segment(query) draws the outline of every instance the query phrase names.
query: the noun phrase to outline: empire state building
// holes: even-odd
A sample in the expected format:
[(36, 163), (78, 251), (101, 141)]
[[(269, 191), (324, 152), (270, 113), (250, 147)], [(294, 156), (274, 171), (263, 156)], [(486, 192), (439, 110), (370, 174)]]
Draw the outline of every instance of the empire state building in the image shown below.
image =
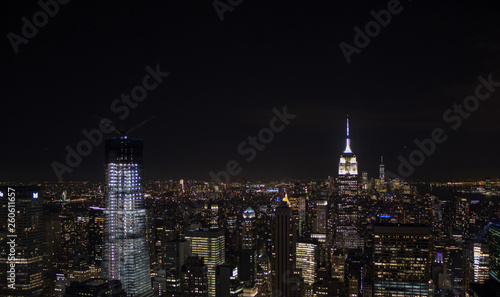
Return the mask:
[(351, 149), (350, 145), (349, 118), (347, 118), (346, 135), (346, 147), (343, 153), (340, 157), (338, 172), (338, 197), (336, 205), (337, 211), (337, 219), (335, 231), (335, 246), (340, 249), (344, 249), (359, 248), (363, 246), (359, 232), (358, 194), (358, 166), (356, 158)]
[(353, 153), (350, 146), (349, 125), (349, 119), (347, 116), (346, 137), (346, 147), (343, 153), (340, 157), (339, 167), (338, 171), (339, 179), (338, 178), (339, 194), (342, 195), (349, 195), (353, 196), (358, 194), (358, 187), (357, 183), (358, 175), (358, 166), (357, 162), (356, 157)]

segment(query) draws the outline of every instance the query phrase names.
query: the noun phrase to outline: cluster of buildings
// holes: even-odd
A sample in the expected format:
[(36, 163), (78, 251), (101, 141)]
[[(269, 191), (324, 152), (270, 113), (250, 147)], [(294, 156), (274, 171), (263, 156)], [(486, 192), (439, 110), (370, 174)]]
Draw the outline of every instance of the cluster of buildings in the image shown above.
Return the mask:
[[(265, 183), (242, 181), (226, 184), (210, 181), (142, 181), (142, 140), (124, 135), (106, 141), (106, 184), (77, 183), (44, 183), (36, 186), (8, 185), (0, 187), (0, 296), (234, 296), (246, 297), (331, 296), (345, 297), (404, 296), (498, 296), (500, 289), (500, 202), (495, 194), (499, 188), (490, 178), (481, 183), (420, 183), (386, 178), (384, 163), (380, 164), (378, 177), (369, 179), (366, 172), (359, 173), (358, 163), (350, 144), (349, 125), (347, 121), (346, 147), (340, 157), (337, 175), (323, 180), (282, 181)], [(14, 257), (8, 258), (12, 248), (7, 242), (14, 240)], [(7, 198), (15, 196), (15, 209), (11, 210), (13, 203)], [(13, 280), (8, 270), (15, 269)]]

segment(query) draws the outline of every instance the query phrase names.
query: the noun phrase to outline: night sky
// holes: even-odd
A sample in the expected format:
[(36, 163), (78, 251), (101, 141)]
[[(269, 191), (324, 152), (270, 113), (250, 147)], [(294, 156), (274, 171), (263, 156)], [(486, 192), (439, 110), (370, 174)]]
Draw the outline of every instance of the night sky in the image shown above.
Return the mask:
[[(390, 23), (347, 63), (339, 45), (343, 41), (354, 46), (355, 26), (362, 28), (374, 19), (369, 11), (387, 9), (388, 1), (327, 0), (323, 1), (244, 0), (231, 11), (225, 12), (221, 21), (211, 1), (168, 0), (158, 1), (74, 1), (59, 6), (59, 11), (25, 44), (20, 44), (16, 55), (8, 37), (9, 31), (22, 36), (23, 16), (30, 20), (40, 8), (36, 1), (3, 1), (1, 10), (2, 36), (1, 109), (0, 181), (58, 180), (51, 166), (54, 161), (65, 163), (67, 145), (74, 148), (85, 137), (81, 131), (98, 128), (100, 118), (108, 118), (127, 130), (153, 116), (157, 116), (131, 134), (144, 138), (144, 179), (210, 179), (209, 172), (224, 170), (228, 161), (237, 160), (243, 170), (236, 178), (265, 181), (286, 178), (324, 178), (337, 173), (338, 159), (345, 146), (345, 116), (349, 114), (351, 125), (351, 146), (358, 159), (360, 169), (376, 178), (380, 155), (384, 155), (387, 170), (397, 173), (398, 155), (407, 157), (416, 147), (414, 140), (430, 137), (433, 129), (442, 128), (448, 136), (409, 178), (431, 179), (500, 178), (499, 131), (500, 86), (454, 131), (443, 119), (443, 113), (474, 93), (480, 75), (486, 78), (492, 73), (494, 81), (500, 81), (500, 13), (498, 1), (401, 1), (402, 12), (392, 15)], [(239, 144), (269, 125), (274, 109), (282, 110), (284, 106), (296, 116), (250, 163), (237, 151)], [(154, 69), (158, 65), (168, 76), (123, 119), (111, 109), (112, 102), (141, 84), (149, 66)], [(64, 180), (104, 181), (104, 146), (103, 142), (70, 173), (64, 174)]]

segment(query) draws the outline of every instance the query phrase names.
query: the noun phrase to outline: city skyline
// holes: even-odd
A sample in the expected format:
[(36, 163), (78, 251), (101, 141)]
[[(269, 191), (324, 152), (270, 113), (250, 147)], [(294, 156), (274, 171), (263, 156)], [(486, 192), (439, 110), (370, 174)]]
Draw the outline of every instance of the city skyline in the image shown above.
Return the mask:
[(262, 0), (158, 1), (99, 1), (41, 0), (32, 2), (10, 1), (0, 10), (4, 40), (2, 58), (0, 126), (4, 140), (0, 150), (0, 296), (47, 297), (326, 297), (500, 297), (500, 137), (496, 113), (500, 108), (500, 1), (471, 1), (392, 0), (374, 1), (266, 1)]

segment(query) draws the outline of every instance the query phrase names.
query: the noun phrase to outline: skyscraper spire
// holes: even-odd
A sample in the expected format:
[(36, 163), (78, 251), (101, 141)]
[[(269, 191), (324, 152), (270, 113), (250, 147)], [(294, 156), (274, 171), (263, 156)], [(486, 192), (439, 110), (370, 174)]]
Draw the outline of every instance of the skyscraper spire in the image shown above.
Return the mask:
[(349, 129), (349, 118), (347, 114), (347, 122), (346, 129), (347, 127), (346, 132), (347, 132), (346, 135), (346, 147), (344, 151), (344, 153), (352, 153), (350, 146)]
[(385, 166), (383, 162), (383, 156), (381, 156), (381, 162), (379, 166), (379, 177), (381, 180), (385, 180)]

